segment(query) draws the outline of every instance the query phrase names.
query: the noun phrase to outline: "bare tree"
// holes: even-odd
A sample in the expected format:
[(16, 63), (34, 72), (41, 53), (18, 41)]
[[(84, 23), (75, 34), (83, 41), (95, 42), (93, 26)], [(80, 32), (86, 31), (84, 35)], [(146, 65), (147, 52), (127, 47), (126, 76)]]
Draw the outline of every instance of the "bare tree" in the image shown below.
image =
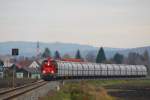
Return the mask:
[(96, 55), (95, 57), (94, 52), (88, 52), (85, 58), (86, 58), (87, 61), (91, 62), (95, 62), (96, 58)]
[(149, 76), (150, 74), (150, 61), (149, 54), (147, 50), (145, 50), (145, 52), (143, 54), (143, 64), (147, 67)]
[(136, 65), (139, 64), (143, 64), (142, 60), (142, 56), (137, 53), (133, 52), (130, 52), (128, 55), (127, 59), (127, 63), (130, 64)]

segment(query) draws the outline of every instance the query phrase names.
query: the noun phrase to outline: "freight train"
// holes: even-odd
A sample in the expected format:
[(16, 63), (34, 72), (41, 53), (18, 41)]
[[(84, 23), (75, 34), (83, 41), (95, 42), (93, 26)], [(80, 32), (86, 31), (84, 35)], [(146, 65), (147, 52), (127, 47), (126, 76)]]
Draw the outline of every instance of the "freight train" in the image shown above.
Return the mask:
[(44, 60), (41, 66), (41, 71), (42, 79), (46, 80), (63, 79), (73, 79), (90, 78), (110, 78), (115, 77), (115, 78), (119, 77), (121, 78), (125, 77), (129, 78), (133, 77), (137, 78), (138, 77), (143, 77), (147, 76), (147, 68), (143, 65), (134, 65), (116, 64), (110, 64), (94, 63), (84, 62), (77, 60), (57, 60), (48, 59)]

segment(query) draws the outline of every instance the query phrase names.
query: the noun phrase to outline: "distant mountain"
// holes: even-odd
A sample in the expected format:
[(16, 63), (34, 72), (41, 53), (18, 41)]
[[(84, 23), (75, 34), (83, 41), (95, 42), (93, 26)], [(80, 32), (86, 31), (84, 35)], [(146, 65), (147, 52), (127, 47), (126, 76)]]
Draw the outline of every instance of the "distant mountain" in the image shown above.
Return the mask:
[[(122, 48), (107, 48), (107, 47), (104, 47), (105, 53), (107, 58), (112, 58), (116, 53), (119, 53), (127, 57), (130, 52), (135, 52), (139, 54), (143, 54), (147, 50), (149, 54), (150, 57), (150, 46), (145, 46), (145, 47), (137, 47), (137, 48), (126, 48), (126, 49), (122, 49)], [(93, 52), (97, 53), (97, 51), (93, 51)], [(91, 52), (92, 52), (92, 51)]]
[(123, 54), (123, 55), (127, 56), (129, 52), (135, 52), (141, 54), (142, 54), (146, 51), (144, 50), (147, 50), (150, 56), (150, 46), (148, 46), (144, 47), (132, 48), (119, 51), (119, 53)]
[[(4, 42), (0, 43), (0, 54), (3, 55), (7, 55), (5, 54), (11, 55), (11, 49), (14, 48), (19, 48), (19, 55), (22, 56), (35, 56), (36, 54), (37, 43), (35, 42), (26, 42), (19, 41), (15, 42)], [(61, 43), (57, 42), (53, 43), (45, 43), (41, 42), (39, 43), (40, 49), (40, 50), (42, 53), (47, 46), (51, 51), (52, 53), (57, 50), (63, 55), (63, 54), (67, 53), (71, 54), (76, 52), (78, 48), (79, 49), (81, 50), (79, 51), (93, 50), (97, 50), (97, 48), (89, 45), (71, 44), (73, 43)]]
[[(74, 57), (75, 54), (78, 49), (80, 49), (82, 56), (88, 55), (86, 54), (89, 52), (93, 52), (96, 57), (97, 51), (100, 49), (97, 47), (92, 46), (88, 45), (85, 45), (69, 43), (62, 43), (58, 42), (52, 43), (47, 43), (41, 42), (39, 43), (40, 49), (41, 53), (42, 52), (45, 50), (43, 49), (47, 47), (52, 51), (50, 52), (55, 53), (53, 52), (57, 50), (62, 54), (60, 55), (65, 55), (63, 54), (67, 53)], [(36, 54), (37, 43), (35, 42), (28, 42), (18, 41), (16, 42), (1, 42), (0, 45), (0, 55), (11, 55), (11, 49), (14, 48), (19, 48), (19, 55), (22, 56), (29, 56), (27, 57), (35, 56)], [(146, 47), (144, 47), (129, 49), (116, 48), (104, 47), (105, 53), (106, 53), (106, 57), (109, 58), (113, 57), (116, 52), (118, 52), (126, 56), (130, 52), (136, 52), (142, 54), (145, 50), (149, 50), (148, 51), (150, 55), (150, 46)]]

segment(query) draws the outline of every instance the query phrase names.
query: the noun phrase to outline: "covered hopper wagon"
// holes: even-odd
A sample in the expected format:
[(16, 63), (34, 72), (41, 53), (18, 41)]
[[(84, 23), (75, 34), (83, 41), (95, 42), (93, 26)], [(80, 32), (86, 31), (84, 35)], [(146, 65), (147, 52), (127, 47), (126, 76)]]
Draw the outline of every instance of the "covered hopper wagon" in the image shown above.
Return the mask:
[(116, 64), (105, 64), (97, 63), (81, 62), (65, 61), (67, 60), (63, 61), (58, 60), (46, 59), (48, 60), (44, 60), (41, 67), (42, 78), (45, 80), (62, 79), (72, 79), (89, 78), (105, 78), (120, 77), (126, 77), (128, 78), (133, 77), (137, 78), (138, 77), (145, 77), (147, 74), (147, 68), (143, 65), (134, 65)]

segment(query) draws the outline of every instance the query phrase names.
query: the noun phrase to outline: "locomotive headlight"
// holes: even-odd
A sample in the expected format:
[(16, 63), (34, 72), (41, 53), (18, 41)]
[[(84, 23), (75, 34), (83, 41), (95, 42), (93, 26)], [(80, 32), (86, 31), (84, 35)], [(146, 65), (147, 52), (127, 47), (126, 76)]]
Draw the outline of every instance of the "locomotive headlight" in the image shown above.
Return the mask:
[(48, 67), (50, 65), (49, 61), (48, 63)]
[(51, 73), (54, 74), (54, 71), (52, 69)]
[(41, 72), (44, 74), (47, 72), (44, 70)]

